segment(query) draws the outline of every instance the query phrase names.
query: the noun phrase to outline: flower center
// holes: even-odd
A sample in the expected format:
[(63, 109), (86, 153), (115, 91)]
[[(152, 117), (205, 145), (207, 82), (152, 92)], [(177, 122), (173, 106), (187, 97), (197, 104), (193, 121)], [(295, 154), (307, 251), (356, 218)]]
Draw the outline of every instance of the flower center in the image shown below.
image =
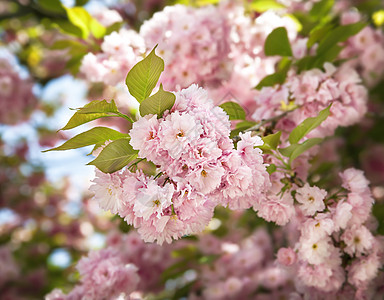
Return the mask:
[(184, 133), (181, 129), (180, 131), (177, 135), (177, 137), (184, 137)]
[(313, 196), (310, 196), (308, 199), (309, 202), (314, 202), (314, 200), (315, 200)]
[(318, 245), (317, 244), (313, 244), (312, 247), (315, 251), (318, 247)]
[(202, 170), (201, 173), (202, 176), (205, 177), (206, 177), (208, 173), (204, 170)]
[(159, 207), (160, 203), (160, 201), (158, 200), (154, 200), (156, 201), (153, 201), (154, 206), (155, 206)]

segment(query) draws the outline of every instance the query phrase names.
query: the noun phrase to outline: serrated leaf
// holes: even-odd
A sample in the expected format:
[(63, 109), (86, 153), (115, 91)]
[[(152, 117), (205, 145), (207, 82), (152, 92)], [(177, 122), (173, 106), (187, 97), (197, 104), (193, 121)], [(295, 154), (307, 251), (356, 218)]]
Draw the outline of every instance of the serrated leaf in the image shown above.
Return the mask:
[(292, 52), (290, 44), (288, 37), (287, 30), (283, 27), (279, 27), (275, 29), (268, 35), (264, 45), (264, 49), (265, 55), (270, 56), (278, 55), (281, 56), (292, 56)]
[(164, 111), (169, 110), (173, 107), (176, 98), (174, 94), (170, 92), (164, 91), (162, 85), (160, 85), (160, 87), (157, 93), (147, 98), (141, 103), (139, 109), (141, 117), (149, 114), (158, 115), (160, 118), (164, 112)]
[(262, 139), (264, 143), (263, 145), (257, 147), (264, 151), (265, 150), (276, 150), (280, 142), (281, 132), (281, 131), (276, 132), (278, 133), (271, 134), (262, 138)]
[(279, 149), (279, 152), (283, 155), (289, 158), (290, 163), (299, 156), (303, 153), (311, 148), (316, 145), (322, 142), (323, 138), (312, 138), (307, 140), (300, 144), (293, 144), (285, 148)]
[(138, 151), (134, 150), (130, 144), (128, 138), (122, 138), (114, 141), (107, 145), (101, 152), (95, 160), (91, 161), (88, 165), (93, 165), (97, 167), (101, 171), (105, 173), (112, 173), (117, 171), (121, 169), (127, 165), (137, 157)]
[(119, 112), (115, 103), (113, 99), (112, 98), (111, 102), (107, 102), (106, 100), (96, 100), (91, 102), (87, 105), (83, 107), (78, 109), (78, 112), (82, 114), (97, 113), (117, 113)]
[(164, 69), (164, 61), (158, 56), (155, 53), (156, 46), (145, 58), (134, 66), (129, 72), (126, 78), (126, 84), (131, 95), (136, 98), (139, 103), (140, 103), (145, 99), (149, 97), (153, 89), (156, 85), (158, 81), (160, 76)]
[(308, 118), (301, 123), (295, 128), (292, 131), (289, 136), (289, 141), (292, 145), (297, 143), (311, 131), (320, 125), (330, 114), (330, 109), (331, 105), (325, 109), (319, 112), (318, 116)]
[(42, 152), (55, 151), (60, 151), (74, 149), (96, 144), (103, 144), (107, 140), (114, 140), (128, 137), (128, 135), (106, 127), (96, 127), (84, 132), (79, 134), (70, 139), (60, 146), (47, 150)]
[(68, 122), (61, 130), (68, 130), (76, 127), (96, 119), (104, 117), (112, 117), (111, 113), (115, 113), (118, 112), (115, 104), (112, 99), (110, 104), (105, 100), (98, 100), (90, 102), (83, 107), (78, 109), (77, 111), (71, 118)]
[(222, 104), (218, 107), (220, 107), (228, 114), (229, 118), (229, 120), (245, 120), (246, 116), (246, 114), (244, 110), (238, 103), (232, 102), (227, 102)]

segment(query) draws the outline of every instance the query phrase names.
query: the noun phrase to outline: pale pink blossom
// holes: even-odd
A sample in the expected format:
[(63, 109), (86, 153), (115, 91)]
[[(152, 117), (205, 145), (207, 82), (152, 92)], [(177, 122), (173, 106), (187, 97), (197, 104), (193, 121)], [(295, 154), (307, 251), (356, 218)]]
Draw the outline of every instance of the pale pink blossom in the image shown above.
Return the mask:
[(313, 237), (309, 238), (301, 237), (299, 244), (299, 255), (302, 260), (306, 261), (311, 264), (318, 265), (326, 262), (331, 255), (334, 248), (329, 237), (325, 237), (321, 238)]
[(377, 275), (379, 267), (382, 265), (380, 261), (378, 256), (374, 254), (367, 256), (368, 257), (363, 256), (353, 262), (348, 271), (348, 282), (356, 287), (362, 286), (366, 286), (370, 281), (374, 279)]
[(288, 266), (295, 264), (297, 257), (295, 251), (291, 248), (280, 248), (277, 253), (277, 260), (281, 265)]
[(355, 193), (363, 193), (367, 190), (369, 182), (365, 177), (363, 171), (352, 168), (347, 169), (338, 175), (342, 178), (343, 185), (342, 186), (348, 190)]
[(315, 186), (311, 187), (307, 182), (303, 187), (297, 189), (295, 196), (296, 200), (301, 204), (300, 208), (303, 210), (304, 214), (309, 216), (313, 215), (317, 212), (325, 209), (324, 199), (328, 193), (326, 191)]
[(100, 207), (105, 210), (109, 210), (113, 213), (117, 213), (121, 209), (123, 200), (122, 189), (122, 181), (120, 175), (117, 173), (110, 174), (106, 173), (96, 170), (96, 178), (91, 182), (95, 183), (88, 189), (94, 193), (94, 199), (98, 202)]
[(367, 254), (372, 247), (374, 238), (369, 230), (364, 226), (358, 226), (354, 225), (350, 228), (349, 228), (342, 234), (341, 239), (345, 242), (346, 246), (343, 250), (351, 256), (356, 255), (356, 257), (360, 257), (363, 254)]

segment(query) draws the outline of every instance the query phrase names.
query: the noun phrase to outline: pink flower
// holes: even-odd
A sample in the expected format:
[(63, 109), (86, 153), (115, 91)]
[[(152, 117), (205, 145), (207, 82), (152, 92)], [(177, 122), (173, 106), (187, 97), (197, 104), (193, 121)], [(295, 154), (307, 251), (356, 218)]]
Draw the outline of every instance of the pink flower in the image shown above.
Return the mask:
[(352, 168), (350, 168), (339, 174), (342, 180), (343, 184), (342, 186), (348, 190), (355, 193), (365, 193), (368, 187), (369, 181), (365, 178), (364, 173), (363, 171)]
[(367, 251), (371, 249), (373, 245), (374, 238), (369, 230), (364, 226), (359, 226), (354, 225), (348, 229), (342, 234), (341, 239), (345, 242), (346, 246), (344, 250), (347, 253), (351, 256), (356, 255), (356, 257), (360, 257), (363, 254), (367, 254)]
[(331, 241), (329, 237), (325, 237), (321, 238), (316, 237), (308, 238), (302, 237), (299, 242), (299, 255), (302, 260), (306, 261), (310, 264), (318, 265), (326, 262), (331, 255), (333, 250), (334, 250), (334, 246), (331, 245)]
[(172, 203), (172, 197), (174, 192), (174, 188), (172, 184), (167, 184), (163, 187), (159, 186), (157, 182), (152, 180), (148, 184), (147, 186), (140, 189), (135, 201), (133, 209), (136, 217), (142, 217), (146, 221), (151, 217), (155, 217), (160, 218), (163, 211), (169, 207)]
[(377, 276), (378, 270), (381, 265), (378, 255), (373, 254), (366, 257), (362, 257), (358, 259), (353, 262), (349, 269), (348, 276), (348, 282), (356, 287), (366, 286)]
[(290, 266), (294, 264), (295, 264), (296, 260), (297, 259), (296, 254), (292, 248), (281, 248), (278, 250), (277, 257), (277, 261), (281, 264), (285, 266)]
[(116, 250), (109, 248), (95, 252), (91, 252), (87, 257), (83, 257), (78, 263), (77, 267), (81, 276), (81, 281), (84, 288), (82, 292), (85, 298), (90, 297), (93, 299), (99, 299), (112, 298), (122, 293), (129, 294), (135, 290), (139, 281), (139, 277), (137, 274), (137, 267), (132, 264), (124, 264), (124, 263)]
[(336, 207), (333, 211), (333, 215), (332, 219), (335, 226), (335, 230), (344, 229), (346, 228), (348, 223), (352, 216), (352, 212), (353, 206), (345, 201), (339, 201)]
[(133, 122), (132, 128), (129, 133), (131, 138), (130, 143), (134, 150), (139, 150), (139, 157), (143, 158), (145, 157), (151, 160), (155, 159), (157, 150), (158, 152), (159, 142), (158, 132), (159, 130), (159, 122), (156, 115), (146, 115), (134, 123)]
[(314, 265), (304, 264), (299, 267), (298, 272), (298, 277), (305, 285), (313, 287), (320, 289), (325, 289), (332, 275), (332, 269), (325, 265)]
[(268, 196), (268, 198), (260, 203), (255, 205), (255, 210), (257, 210), (259, 216), (267, 221), (271, 221), (276, 223), (278, 225), (283, 226), (287, 224), (290, 220), (294, 214), (293, 199), (291, 195), (286, 192), (282, 198), (280, 198), (277, 196)]
[(301, 225), (301, 229), (302, 235), (309, 239), (318, 238), (322, 238), (328, 236), (330, 236), (334, 231), (334, 223), (329, 214), (319, 214), (314, 218), (309, 218), (304, 222)]
[(121, 209), (123, 201), (122, 191), (122, 184), (121, 177), (118, 172), (111, 174), (106, 174), (96, 169), (96, 178), (91, 182), (95, 183), (88, 189), (94, 193), (94, 199), (98, 202), (100, 207), (105, 210), (109, 210), (113, 213), (117, 213)]
[(194, 140), (198, 139), (203, 132), (202, 125), (192, 116), (188, 114), (184, 113), (180, 114), (176, 112), (169, 115), (161, 124), (161, 131), (160, 135), (161, 145), (163, 149), (167, 150), (169, 155), (174, 159), (179, 159), (182, 153), (186, 150), (188, 145)]
[(314, 215), (317, 211), (321, 211), (325, 209), (325, 205), (323, 201), (327, 194), (327, 192), (315, 186), (311, 188), (307, 182), (302, 188), (297, 189), (295, 197), (298, 202), (302, 204), (300, 207), (305, 215), (310, 216)]

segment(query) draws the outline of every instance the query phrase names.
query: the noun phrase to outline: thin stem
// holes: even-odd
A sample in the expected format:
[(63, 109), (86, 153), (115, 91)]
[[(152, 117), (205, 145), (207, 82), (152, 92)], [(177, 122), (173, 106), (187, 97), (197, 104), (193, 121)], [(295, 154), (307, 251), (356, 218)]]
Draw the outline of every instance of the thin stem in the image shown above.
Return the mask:
[(162, 174), (163, 176), (163, 172), (159, 172), (154, 178), (154, 180), (155, 180), (161, 176)]

